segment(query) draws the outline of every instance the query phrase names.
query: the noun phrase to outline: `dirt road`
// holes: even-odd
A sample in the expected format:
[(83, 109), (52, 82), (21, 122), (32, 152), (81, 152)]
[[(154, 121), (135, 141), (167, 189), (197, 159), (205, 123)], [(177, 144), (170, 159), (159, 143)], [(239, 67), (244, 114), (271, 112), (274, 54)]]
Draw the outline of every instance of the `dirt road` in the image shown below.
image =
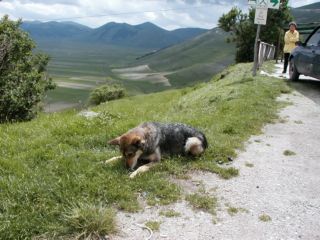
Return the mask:
[[(198, 172), (191, 174), (191, 179), (179, 182), (186, 191), (196, 190), (200, 183), (210, 195), (217, 197), (219, 204), (217, 216), (213, 217), (205, 212), (194, 210), (183, 200), (170, 206), (160, 206), (149, 208), (135, 214), (118, 213), (119, 234), (111, 239), (146, 239), (149, 235), (148, 231), (134, 224), (144, 224), (148, 221), (156, 221), (161, 222), (160, 229), (154, 233), (151, 239), (196, 239), (200, 240), (213, 239), (221, 239), (225, 240), (232, 239), (242, 240), (265, 239), (300, 239), (315, 240), (320, 239), (320, 106), (311, 99), (296, 91), (290, 94), (282, 95), (280, 99), (293, 103), (279, 112), (280, 121), (274, 124), (270, 124), (264, 127), (263, 132), (260, 136), (253, 136), (246, 144), (245, 151), (239, 153), (238, 158), (231, 164), (240, 170), (240, 176), (229, 180), (219, 179), (215, 174)], [(160, 210), (171, 209), (182, 214), (178, 217), (170, 218), (159, 215)], [(238, 209), (238, 213), (232, 216), (227, 212), (230, 207)], [(270, 221), (263, 221), (258, 218), (262, 216), (270, 217)], [(214, 218), (217, 223), (212, 223)]]

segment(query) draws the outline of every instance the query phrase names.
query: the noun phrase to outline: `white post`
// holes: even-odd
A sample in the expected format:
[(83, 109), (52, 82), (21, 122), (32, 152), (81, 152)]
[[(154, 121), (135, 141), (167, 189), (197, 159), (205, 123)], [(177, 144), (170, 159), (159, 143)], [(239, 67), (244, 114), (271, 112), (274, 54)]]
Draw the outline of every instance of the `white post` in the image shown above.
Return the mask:
[(262, 25), (258, 24), (256, 35), (254, 49), (254, 61), (253, 72), (253, 76), (256, 76), (256, 74), (258, 63), (258, 41), (260, 33), (261, 26)]

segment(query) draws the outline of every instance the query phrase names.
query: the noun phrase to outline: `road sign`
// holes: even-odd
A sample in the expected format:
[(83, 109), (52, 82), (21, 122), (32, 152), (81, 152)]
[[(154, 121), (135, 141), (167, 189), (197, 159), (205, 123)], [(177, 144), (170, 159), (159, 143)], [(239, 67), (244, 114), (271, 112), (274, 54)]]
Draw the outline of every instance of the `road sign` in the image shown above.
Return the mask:
[(255, 24), (266, 25), (267, 16), (268, 10), (268, 8), (264, 7), (256, 7), (255, 18), (254, 22)]
[(255, 17), (254, 23), (258, 25), (257, 30), (255, 42), (254, 51), (254, 57), (253, 76), (257, 75), (256, 74), (257, 68), (258, 65), (257, 62), (258, 56), (257, 58), (258, 50), (258, 41), (260, 33), (261, 25), (266, 25), (267, 16), (268, 10), (268, 8), (279, 9), (280, 5), (280, 0), (248, 0), (248, 3), (251, 7), (256, 8)]
[(280, 5), (280, 0), (270, 0), (268, 6), (268, 8), (279, 9)]
[(248, 4), (253, 7), (255, 8), (256, 7), (264, 7), (276, 9), (279, 9), (280, 4), (280, 0), (248, 0)]

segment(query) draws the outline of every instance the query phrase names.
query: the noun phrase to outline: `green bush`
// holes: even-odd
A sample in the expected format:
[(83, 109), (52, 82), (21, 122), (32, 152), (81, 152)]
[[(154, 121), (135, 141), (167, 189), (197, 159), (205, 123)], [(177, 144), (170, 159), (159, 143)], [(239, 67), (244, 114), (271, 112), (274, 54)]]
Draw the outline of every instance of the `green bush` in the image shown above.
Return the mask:
[(31, 51), (35, 48), (35, 44), (30, 38), (27, 33), (19, 28), (21, 21), (13, 21), (9, 20), (8, 16), (4, 16), (0, 21), (0, 123), (11, 121), (28, 120), (34, 117), (40, 109), (39, 105), (46, 91), (55, 87), (55, 86), (45, 72), (49, 60), (48, 56), (39, 53), (35, 54)]
[(113, 85), (105, 84), (107, 85), (103, 85), (93, 90), (90, 95), (89, 100), (91, 104), (98, 105), (101, 103), (112, 100), (119, 99), (125, 96), (125, 89), (118, 85), (114, 84)]

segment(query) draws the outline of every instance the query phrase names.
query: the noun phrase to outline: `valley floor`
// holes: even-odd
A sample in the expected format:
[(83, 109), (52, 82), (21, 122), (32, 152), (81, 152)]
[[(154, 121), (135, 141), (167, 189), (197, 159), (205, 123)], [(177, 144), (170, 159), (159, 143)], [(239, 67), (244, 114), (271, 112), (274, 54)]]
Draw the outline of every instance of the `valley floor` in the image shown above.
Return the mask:
[[(292, 94), (283, 94), (279, 99), (293, 103), (279, 112), (280, 121), (265, 126), (262, 135), (251, 137), (246, 144), (245, 148), (231, 164), (240, 170), (240, 176), (229, 180), (219, 179), (216, 174), (199, 172), (192, 172), (189, 180), (179, 180), (178, 183), (186, 193), (202, 188), (208, 193), (218, 199), (219, 206), (215, 217), (205, 212), (193, 209), (184, 200), (169, 206), (162, 206), (150, 207), (141, 212), (133, 214), (123, 213), (118, 213), (119, 234), (110, 239), (148, 239), (149, 232), (135, 224), (143, 225), (149, 221), (156, 221), (161, 222), (159, 231), (155, 231), (152, 239), (225, 239), (320, 239), (320, 187), (320, 150), (319, 146), (320, 132), (320, 106), (295, 90)], [(177, 217), (171, 218), (159, 215), (160, 211), (173, 210), (181, 215)]]

